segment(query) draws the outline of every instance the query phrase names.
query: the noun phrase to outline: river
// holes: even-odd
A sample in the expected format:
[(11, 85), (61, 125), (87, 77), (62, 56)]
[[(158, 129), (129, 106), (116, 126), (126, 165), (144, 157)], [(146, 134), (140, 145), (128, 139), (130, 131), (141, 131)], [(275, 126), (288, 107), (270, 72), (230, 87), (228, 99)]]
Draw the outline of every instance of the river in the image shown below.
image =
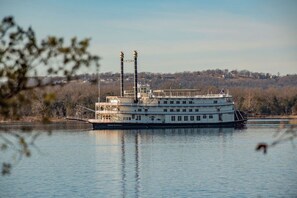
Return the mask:
[(0, 197), (6, 198), (41, 197), (148, 197), (297, 197), (297, 149), (289, 142), (281, 144), (269, 149), (266, 155), (255, 151), (256, 145), (260, 142), (271, 142), (280, 120), (255, 120), (249, 122), (246, 129), (220, 128), (199, 128), (148, 130), (127, 130), (93, 131), (88, 128), (82, 129), (70, 129), (64, 128), (54, 129), (52, 135), (48, 136), (45, 129), (33, 129), (43, 134), (36, 141), (37, 149), (33, 149), (32, 157), (22, 159), (20, 163), (13, 168), (10, 176), (0, 176)]

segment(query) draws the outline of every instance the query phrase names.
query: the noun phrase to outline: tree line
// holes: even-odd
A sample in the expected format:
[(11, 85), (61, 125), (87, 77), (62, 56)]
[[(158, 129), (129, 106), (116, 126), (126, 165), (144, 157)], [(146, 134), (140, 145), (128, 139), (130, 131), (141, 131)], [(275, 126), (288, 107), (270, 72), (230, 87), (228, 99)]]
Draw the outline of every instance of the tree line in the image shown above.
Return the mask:
[[(27, 118), (33, 117), (34, 119), (43, 117), (56, 118), (64, 118), (68, 116), (75, 117), (79, 116), (86, 118), (90, 118), (94, 117), (94, 113), (85, 109), (83, 110), (79, 108), (82, 106), (90, 109), (94, 109), (95, 104), (98, 100), (99, 93), (100, 91), (100, 101), (105, 101), (106, 96), (120, 95), (119, 80), (111, 82), (103, 82), (102, 80), (99, 91), (98, 84), (81, 80), (74, 80), (64, 85), (56, 86), (50, 86), (45, 88), (26, 91), (24, 94), (29, 96), (33, 96), (31, 103), (24, 104), (18, 108), (22, 117)], [(155, 80), (156, 84), (152, 84), (152, 89), (189, 88), (195, 88), (199, 89), (201, 94), (215, 93), (219, 93), (221, 88), (225, 88), (224, 90), (233, 96), (236, 108), (245, 112), (250, 116), (263, 115), (261, 116), (282, 115), (286, 116), (291, 115), (297, 115), (297, 87), (295, 86), (275, 87), (277, 86), (266, 87), (234, 86), (227, 89), (227, 85), (223, 83), (205, 86), (205, 85), (195, 86), (194, 87), (190, 78), (186, 83), (182, 84), (165, 79), (161, 80)], [(125, 80), (125, 89), (132, 89), (133, 85), (133, 80)], [(50, 94), (47, 94), (48, 100), (44, 100), (45, 93), (53, 93), (52, 98)]]

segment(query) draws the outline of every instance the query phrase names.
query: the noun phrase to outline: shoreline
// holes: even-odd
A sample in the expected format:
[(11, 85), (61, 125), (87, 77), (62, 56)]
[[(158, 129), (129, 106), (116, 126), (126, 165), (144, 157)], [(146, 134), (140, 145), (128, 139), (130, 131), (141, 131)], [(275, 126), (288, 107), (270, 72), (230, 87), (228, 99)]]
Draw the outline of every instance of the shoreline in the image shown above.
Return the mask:
[[(51, 118), (47, 121), (43, 121), (42, 118), (36, 117), (23, 117), (22, 119), (16, 120), (0, 120), (0, 123), (5, 124), (5, 123), (9, 124), (14, 123), (22, 123), (41, 124), (46, 124), (63, 123), (88, 123), (87, 121), (79, 120), (75, 120), (64, 118)], [(297, 119), (297, 115), (259, 115), (255, 116), (248, 116), (248, 120), (251, 119)]]
[(251, 119), (297, 119), (297, 115), (284, 115), (286, 116), (282, 115), (258, 115), (256, 116), (248, 116), (248, 120)]
[(91, 124), (87, 122), (80, 121), (68, 120), (65, 118), (61, 118), (59, 119), (49, 119), (51, 120), (45, 122), (40, 119), (28, 119), (12, 120), (0, 121), (0, 132), (9, 130), (13, 129), (14, 131), (15, 129), (20, 130), (30, 131), (33, 129), (37, 129), (46, 130), (50, 132), (52, 130), (57, 130), (61, 129), (62, 130), (67, 129), (71, 129), (71, 130), (75, 129), (91, 130)]

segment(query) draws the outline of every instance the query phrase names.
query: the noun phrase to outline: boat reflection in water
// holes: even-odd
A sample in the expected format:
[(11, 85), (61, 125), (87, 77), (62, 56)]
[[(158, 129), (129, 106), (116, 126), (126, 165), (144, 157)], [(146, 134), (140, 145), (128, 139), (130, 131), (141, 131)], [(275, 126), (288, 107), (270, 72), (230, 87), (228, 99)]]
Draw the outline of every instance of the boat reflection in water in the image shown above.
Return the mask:
[[(108, 130), (90, 131), (89, 134), (96, 137), (96, 151), (98, 154), (98, 168), (102, 173), (102, 167), (104, 163), (113, 164), (108, 171), (113, 172), (109, 175), (114, 179), (118, 179), (120, 189), (115, 189), (115, 191), (120, 191), (121, 197), (140, 197), (153, 196), (152, 192), (157, 192), (166, 186), (163, 182), (168, 182), (172, 179), (177, 180), (184, 180), (184, 175), (178, 175), (179, 178), (174, 178), (174, 171), (186, 171), (186, 175), (191, 175), (191, 171), (195, 171), (195, 167), (199, 165), (199, 157), (204, 158), (207, 160), (212, 160), (208, 153), (212, 151), (218, 153), (224, 152), (224, 148), (227, 141), (232, 141), (233, 132), (241, 132), (232, 128), (179, 128), (177, 129), (165, 129), (125, 130)], [(102, 156), (102, 151), (110, 153)], [(186, 181), (180, 181), (181, 183)], [(184, 170), (186, 168), (189, 170)]]

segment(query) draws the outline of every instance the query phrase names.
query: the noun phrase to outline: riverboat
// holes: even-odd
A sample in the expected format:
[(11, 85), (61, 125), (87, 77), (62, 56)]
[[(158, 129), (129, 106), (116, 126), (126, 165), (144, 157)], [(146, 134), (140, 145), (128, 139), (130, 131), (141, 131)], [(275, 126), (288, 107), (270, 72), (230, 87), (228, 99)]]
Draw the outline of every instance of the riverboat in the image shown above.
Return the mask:
[(124, 55), (121, 51), (121, 80), (121, 96), (107, 96), (105, 102), (97, 102), (95, 105), (95, 119), (87, 120), (93, 125), (93, 129), (99, 130), (102, 129), (136, 129), (151, 128), (204, 127), (243, 127), (247, 119), (244, 113), (235, 109), (233, 98), (230, 94), (223, 91), (217, 94), (211, 94), (201, 95), (197, 94), (200, 90), (190, 89), (178, 89), (156, 90), (152, 90), (148, 84), (139, 84), (137, 81), (137, 59), (138, 53), (134, 51), (134, 78), (134, 84), (133, 91), (125, 91), (124, 86), (123, 73)]

